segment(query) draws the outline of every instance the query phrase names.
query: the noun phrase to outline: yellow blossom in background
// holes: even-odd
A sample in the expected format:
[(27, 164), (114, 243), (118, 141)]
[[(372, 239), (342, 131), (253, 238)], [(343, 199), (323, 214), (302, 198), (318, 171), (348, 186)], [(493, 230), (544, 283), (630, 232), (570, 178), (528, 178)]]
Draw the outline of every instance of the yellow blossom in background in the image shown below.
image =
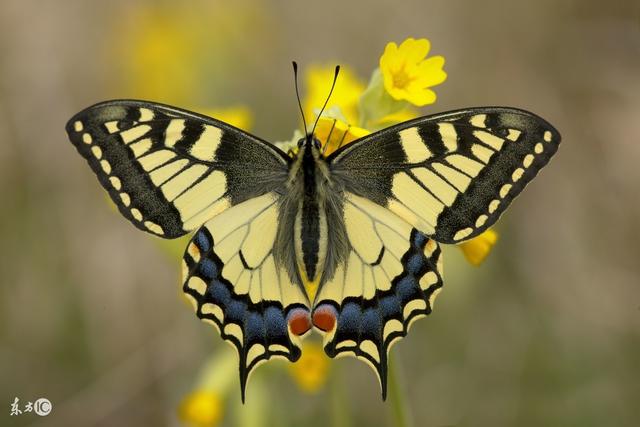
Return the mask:
[(298, 386), (304, 391), (310, 393), (314, 393), (320, 390), (326, 382), (328, 376), (329, 366), (328, 356), (324, 352), (322, 347), (319, 343), (312, 341), (303, 341), (302, 348), (302, 354), (299, 360), (289, 365), (289, 371)]
[(419, 117), (420, 113), (416, 109), (410, 108), (405, 108), (397, 112), (387, 115), (379, 119), (372, 122), (372, 126), (376, 129), (383, 129), (394, 125), (400, 123)]
[(227, 123), (240, 129), (248, 131), (252, 128), (254, 118), (251, 110), (244, 106), (234, 106), (236, 107), (223, 108), (207, 109), (197, 110), (202, 112), (201, 113)]
[(218, 425), (222, 419), (223, 413), (223, 405), (219, 396), (215, 392), (199, 390), (193, 392), (185, 397), (178, 408), (178, 415), (180, 420), (186, 425), (196, 427), (212, 427)]
[[(186, 7), (175, 2), (134, 2), (126, 8), (126, 12), (114, 19), (114, 26), (104, 38), (108, 51), (107, 59), (110, 67), (116, 71), (113, 75), (114, 87), (127, 98), (147, 99), (170, 104), (193, 110), (202, 105), (226, 103), (235, 95), (229, 91), (229, 76), (248, 62), (248, 48), (244, 37), (240, 37), (239, 29), (248, 28), (259, 32), (270, 25), (263, 4), (254, 2), (212, 2), (200, 1), (196, 7)], [(266, 50), (260, 55), (269, 55)]]
[(177, 14), (174, 9), (166, 7), (151, 8), (133, 6), (129, 16), (133, 18), (131, 24), (126, 21), (115, 33), (114, 37), (123, 39), (113, 43), (113, 61), (120, 64), (122, 70), (123, 86), (132, 92), (137, 97), (149, 99), (184, 103), (189, 100), (189, 88), (198, 80), (198, 66), (196, 66), (196, 55), (198, 47), (197, 35), (182, 12)]
[(324, 155), (327, 156), (340, 147), (348, 144), (353, 141), (369, 134), (368, 130), (356, 126), (352, 126), (340, 120), (326, 117), (321, 117), (318, 122), (315, 133), (316, 137), (321, 141), (323, 145)]
[[(358, 101), (366, 86), (348, 66), (341, 65), (341, 70), (332, 95), (327, 105), (327, 111), (331, 111), (333, 107), (338, 107), (342, 117), (335, 117), (343, 119), (352, 124), (358, 123), (359, 118), (358, 107)], [(318, 110), (322, 107), (329, 93), (334, 76), (335, 65), (327, 66), (319, 66), (315, 65), (308, 68), (305, 74), (306, 91), (306, 95), (304, 99), (304, 110), (308, 121), (316, 116)]]
[(489, 229), (476, 237), (460, 244), (459, 246), (468, 262), (476, 266), (480, 265), (488, 255), (498, 240), (498, 235), (493, 229)]
[(444, 82), (447, 76), (443, 69), (445, 59), (441, 56), (427, 57), (430, 47), (430, 42), (426, 39), (419, 39), (407, 38), (399, 47), (395, 42), (388, 43), (380, 60), (380, 69), (382, 73), (386, 91), (396, 100), (405, 100), (417, 106), (423, 106), (434, 103), (436, 99), (435, 92), (428, 88)]

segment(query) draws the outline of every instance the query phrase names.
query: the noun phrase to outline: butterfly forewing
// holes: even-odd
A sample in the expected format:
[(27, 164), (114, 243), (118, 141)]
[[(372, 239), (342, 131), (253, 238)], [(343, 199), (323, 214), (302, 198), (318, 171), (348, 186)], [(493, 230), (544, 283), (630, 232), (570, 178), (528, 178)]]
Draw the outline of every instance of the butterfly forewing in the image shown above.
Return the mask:
[(267, 193), (282, 185), (287, 176), (289, 158), (275, 147), (232, 126), (204, 116), (160, 104), (138, 101), (110, 101), (90, 107), (74, 116), (67, 124), (67, 131), (72, 142), (89, 163), (103, 185), (124, 216), (138, 228), (166, 238), (178, 237), (196, 228), (218, 213), (244, 200)]
[(423, 233), (442, 243), (456, 243), (475, 237), (494, 223), (511, 202), (556, 152), (560, 139), (559, 133), (547, 122), (531, 113), (516, 109), (497, 107), (484, 107), (451, 112), (412, 120), (367, 136), (343, 148), (329, 157), (333, 174), (339, 179), (347, 190), (374, 201), (399, 215)]

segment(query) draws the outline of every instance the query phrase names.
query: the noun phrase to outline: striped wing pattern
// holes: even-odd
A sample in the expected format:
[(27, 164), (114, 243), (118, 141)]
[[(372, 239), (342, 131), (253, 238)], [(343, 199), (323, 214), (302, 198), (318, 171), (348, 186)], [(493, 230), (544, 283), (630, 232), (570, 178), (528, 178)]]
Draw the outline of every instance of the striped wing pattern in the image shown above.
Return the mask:
[(140, 229), (165, 238), (175, 238), (197, 229), (183, 257), (183, 290), (193, 304), (198, 317), (216, 327), (222, 337), (239, 352), (242, 400), (252, 370), (266, 360), (278, 357), (294, 362), (301, 356), (300, 341), (313, 326), (324, 336), (324, 349), (330, 357), (352, 355), (368, 363), (378, 375), (384, 399), (387, 385), (387, 361), (391, 346), (407, 334), (413, 321), (430, 313), (442, 285), (442, 254), (438, 243), (457, 243), (475, 237), (498, 220), (499, 216), (557, 150), (561, 135), (544, 120), (523, 110), (498, 107), (468, 109), (419, 118), (361, 138), (336, 151), (327, 159), (334, 188), (340, 189), (339, 202), (347, 243), (329, 277), (324, 277), (312, 302), (292, 267), (277, 254), (295, 250), (279, 240), (278, 226), (285, 216), (282, 211), (292, 159), (271, 144), (217, 120), (161, 104), (138, 101), (110, 101), (92, 106), (74, 116), (66, 126), (70, 139), (89, 164), (124, 216)]
[(333, 277), (323, 285), (318, 295), (314, 313), (330, 312), (335, 321), (332, 328), (323, 332), (326, 353), (331, 357), (350, 355), (362, 360), (374, 369), (380, 382), (383, 400), (386, 396), (388, 353), (393, 343), (406, 335), (413, 321), (430, 313), (435, 299), (442, 286), (442, 260), (440, 246), (395, 214), (364, 198), (347, 193), (345, 200), (344, 216), (351, 248), (348, 258), (337, 269)]
[[(275, 147), (225, 123), (177, 108), (141, 101), (109, 101), (88, 108), (74, 116), (68, 123), (66, 128), (71, 140), (81, 155), (85, 157), (121, 213), (138, 228), (165, 238), (175, 238), (197, 228), (214, 215), (239, 202), (269, 192), (283, 183), (287, 175), (288, 157)], [(253, 172), (247, 170), (247, 163), (254, 163)]]
[(450, 112), (412, 120), (367, 136), (344, 147), (329, 157), (333, 172), (347, 190), (374, 201), (399, 215), (420, 231), (441, 243), (458, 243), (476, 236), (494, 224), (511, 202), (547, 163), (558, 147), (560, 135), (553, 127), (541, 118), (522, 110), (498, 107), (487, 107)]
[(291, 282), (288, 273), (274, 262), (273, 250), (277, 225), (277, 197), (271, 193), (241, 203), (216, 216), (197, 231), (188, 246), (183, 259), (183, 290), (193, 303), (198, 317), (216, 327), (224, 339), (235, 347), (239, 354), (241, 390), (243, 402), (249, 375), (258, 364), (274, 357), (282, 357), (295, 362), (300, 356), (300, 337), (290, 331), (290, 319), (300, 312), (308, 318), (309, 302), (301, 287)]

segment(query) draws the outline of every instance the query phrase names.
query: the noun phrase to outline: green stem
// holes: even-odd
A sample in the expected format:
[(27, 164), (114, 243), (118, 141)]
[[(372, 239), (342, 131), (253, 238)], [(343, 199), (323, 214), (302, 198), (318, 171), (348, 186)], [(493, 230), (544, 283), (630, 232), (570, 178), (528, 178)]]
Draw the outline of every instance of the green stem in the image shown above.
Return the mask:
[(393, 413), (394, 421), (394, 425), (398, 427), (413, 427), (413, 422), (408, 401), (403, 384), (401, 363), (389, 354), (388, 367), (388, 390), (389, 398)]
[(344, 385), (340, 373), (338, 364), (332, 360), (330, 383), (332, 425), (335, 427), (350, 427), (351, 423), (349, 413), (347, 398), (344, 392)]

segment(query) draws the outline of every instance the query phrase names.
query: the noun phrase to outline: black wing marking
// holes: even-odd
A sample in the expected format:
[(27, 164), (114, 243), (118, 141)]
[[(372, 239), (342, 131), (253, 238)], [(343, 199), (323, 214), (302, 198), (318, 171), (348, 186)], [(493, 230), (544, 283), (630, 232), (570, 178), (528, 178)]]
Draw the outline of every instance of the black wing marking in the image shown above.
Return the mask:
[(225, 209), (249, 198), (261, 195), (280, 187), (287, 176), (289, 157), (275, 146), (227, 124), (205, 116), (165, 105), (143, 101), (117, 100), (97, 104), (78, 113), (68, 122), (66, 129), (70, 139), (82, 156), (86, 158), (101, 183), (124, 216), (140, 229), (167, 238), (178, 237), (198, 227), (208, 219)]
[(367, 198), (395, 212), (425, 234), (442, 243), (456, 243), (475, 237), (492, 225), (511, 202), (548, 162), (558, 148), (560, 134), (546, 121), (531, 113), (518, 109), (498, 107), (483, 107), (450, 112), (415, 119), (367, 136), (340, 149), (328, 157), (334, 177), (341, 181), (346, 190)]

